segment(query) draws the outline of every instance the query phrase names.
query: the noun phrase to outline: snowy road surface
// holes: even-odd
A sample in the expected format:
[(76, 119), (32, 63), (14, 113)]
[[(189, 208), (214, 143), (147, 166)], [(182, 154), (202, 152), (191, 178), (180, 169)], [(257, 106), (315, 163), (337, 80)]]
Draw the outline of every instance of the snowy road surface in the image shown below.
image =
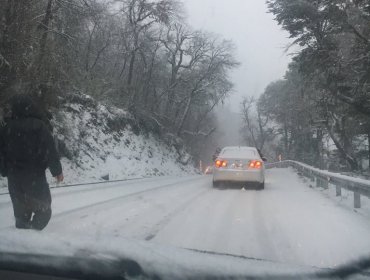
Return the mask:
[[(310, 188), (290, 169), (274, 169), (266, 171), (266, 189), (262, 191), (234, 189), (212, 189), (212, 176), (199, 176), (146, 179), (117, 183), (52, 190), (53, 202), (53, 216), (49, 226), (39, 235), (90, 235), (98, 240), (112, 236), (140, 240), (179, 247), (258, 258), (292, 264), (326, 267), (333, 267), (370, 253), (370, 221), (365, 217), (339, 205), (333, 200)], [(0, 197), (0, 236), (8, 236), (15, 232), (10, 199), (6, 194)]]

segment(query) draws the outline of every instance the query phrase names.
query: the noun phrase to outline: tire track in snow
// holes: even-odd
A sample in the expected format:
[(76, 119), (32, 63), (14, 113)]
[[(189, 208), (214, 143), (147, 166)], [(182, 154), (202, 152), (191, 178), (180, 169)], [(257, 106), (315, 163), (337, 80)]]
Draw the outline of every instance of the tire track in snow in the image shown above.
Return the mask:
[(230, 253), (239, 252), (244, 237), (242, 232), (237, 231), (241, 228), (235, 229), (235, 219), (241, 215), (248, 205), (243, 201), (247, 193), (237, 189), (231, 190), (219, 190), (211, 187), (211, 179), (206, 186), (206, 191), (198, 198), (194, 199), (186, 210), (178, 213), (169, 220), (164, 221), (165, 224), (154, 238), (155, 242), (167, 244), (178, 247), (214, 251), (223, 253), (225, 251)]
[[(151, 178), (140, 178), (133, 180), (123, 180), (120, 182), (116, 181), (108, 182), (90, 183), (82, 184), (77, 185), (71, 188), (61, 187), (60, 188), (50, 187), (52, 198), (59, 198), (64, 196), (68, 196), (75, 195), (92, 192), (106, 191), (118, 188), (123, 188), (131, 186), (136, 184), (141, 183), (155, 182), (163, 180), (175, 180), (171, 177), (163, 177), (165, 178), (157, 177)], [(9, 199), (0, 203), (0, 209), (7, 208), (11, 205), (11, 201), (8, 193), (1, 193), (0, 195), (5, 195), (9, 197)], [(188, 178), (184, 180), (189, 180)]]
[[(166, 217), (177, 209), (181, 209), (180, 204), (187, 204), (183, 201), (188, 201), (194, 199), (194, 197), (199, 196), (202, 191), (209, 188), (211, 182), (209, 177), (204, 176), (199, 180), (184, 184), (181, 188), (172, 188), (160, 190), (157, 192), (147, 193), (126, 201), (124, 204), (117, 205), (113, 208), (89, 214), (88, 218), (80, 223), (75, 225), (75, 229), (80, 232), (87, 230), (95, 236), (99, 236), (105, 234), (127, 238), (132, 238), (140, 240), (151, 239), (150, 236), (154, 230), (159, 228), (158, 224)], [(117, 213), (123, 213), (118, 216)]]
[[(145, 193), (155, 192), (162, 189), (173, 187), (181, 187), (185, 184), (192, 181), (196, 181), (202, 179), (202, 177), (197, 177), (195, 178), (187, 179), (163, 185), (161, 185), (151, 188), (122, 195), (106, 200), (79, 207), (60, 212), (60, 213), (53, 215), (53, 219), (59, 219), (72, 214), (78, 214), (76, 213), (89, 209), (99, 210), (93, 208), (99, 208), (103, 206), (105, 211), (108, 208), (105, 206), (110, 206), (110, 204), (120, 202), (127, 199), (131, 199), (136, 196), (139, 196)], [(111, 205), (111, 207), (116, 207), (116, 205)]]
[(211, 190), (209, 189), (203, 189), (203, 190), (199, 192), (194, 195), (189, 199), (186, 200), (182, 203), (176, 208), (172, 211), (166, 215), (158, 222), (156, 224), (147, 234), (146, 232), (144, 239), (148, 241), (149, 241), (155, 238), (158, 233), (169, 223), (171, 222), (171, 220), (185, 211), (194, 203), (203, 196)]
[[(171, 180), (171, 178), (169, 177), (159, 178), (161, 177), (155, 177), (151, 178), (141, 178), (133, 180), (127, 180), (119, 182), (117, 181), (108, 182), (104, 182), (96, 184), (90, 184), (80, 185), (75, 188), (72, 192), (67, 189), (69, 188), (50, 188), (51, 192), (54, 197), (61, 197), (71, 195), (75, 195), (90, 192), (106, 190), (111, 190), (117, 188), (122, 188), (141, 183), (155, 182), (163, 180)], [(85, 189), (81, 189), (81, 187), (84, 188)]]
[[(284, 234), (284, 230), (279, 227), (279, 223), (276, 218), (276, 211), (273, 207), (273, 203), (269, 204), (265, 204), (269, 199), (270, 193), (277, 185), (273, 185), (269, 182), (266, 182), (265, 190), (263, 192), (257, 193), (253, 200), (254, 222), (254, 226), (258, 242), (261, 249), (260, 251), (264, 253), (269, 255), (264, 257), (267, 259), (277, 261), (285, 261), (286, 259), (283, 253), (283, 251), (289, 250), (290, 259), (295, 260), (297, 257), (294, 251), (291, 247), (291, 243), (288, 237)], [(278, 235), (279, 237), (278, 239), (274, 238)], [(265, 203), (261, 203), (263, 200)]]
[[(111, 204), (123, 201), (126, 199), (132, 199), (132, 197), (139, 196), (145, 193), (155, 192), (156, 191), (162, 189), (180, 186), (189, 182), (194, 181), (200, 180), (204, 177), (199, 176), (195, 177), (187, 178), (183, 178), (175, 182), (168, 183), (164, 184), (163, 183), (154, 187), (151, 187), (137, 191), (133, 191), (128, 193), (111, 198), (92, 203), (78, 207), (62, 211), (52, 215), (52, 223), (58, 223), (66, 217), (70, 215), (74, 215), (87, 210), (97, 208), (105, 209)], [(4, 229), (13, 228), (13, 219), (11, 223), (5, 226), (0, 228), (0, 229)], [(104, 192), (105, 188), (100, 189), (100, 191)], [(55, 226), (56, 225), (49, 225), (48, 228)], [(131, 182), (127, 185), (131, 185), (135, 182)], [(8, 207), (12, 207), (10, 201)], [(99, 192), (99, 189), (95, 189), (95, 191)], [(56, 200), (59, 196), (55, 196)], [(146, 184), (150, 184), (147, 181)], [(121, 187), (124, 188), (125, 186)], [(73, 194), (75, 193), (71, 192)]]
[[(275, 236), (271, 236), (271, 232), (270, 232), (266, 223), (266, 213), (265, 209), (269, 206), (261, 205), (261, 199), (259, 196), (262, 192), (254, 194), (254, 199), (252, 199), (253, 206), (251, 207), (253, 212), (252, 216), (253, 218), (253, 227), (255, 231), (255, 235), (261, 249), (259, 251), (264, 253), (268, 252), (269, 256), (268, 259), (273, 260), (278, 258), (276, 248), (272, 239)], [(266, 184), (263, 196), (269, 190), (271, 184), (267, 183)]]
[[(109, 182), (89, 183), (77, 185), (71, 188), (62, 187), (58, 188), (53, 187), (49, 187), (53, 198), (57, 198), (65, 196), (74, 195), (90, 192), (96, 192), (104, 190), (111, 190), (117, 188), (122, 188), (126, 187), (142, 182), (147, 182), (152, 180), (159, 181), (167, 178), (154, 177), (156, 178), (140, 178), (133, 180), (127, 180), (119, 182), (115, 181)], [(9, 199), (0, 203), (0, 209), (7, 208), (11, 203), (10, 197)], [(1, 193), (0, 195), (5, 195), (9, 197), (9, 193)]]

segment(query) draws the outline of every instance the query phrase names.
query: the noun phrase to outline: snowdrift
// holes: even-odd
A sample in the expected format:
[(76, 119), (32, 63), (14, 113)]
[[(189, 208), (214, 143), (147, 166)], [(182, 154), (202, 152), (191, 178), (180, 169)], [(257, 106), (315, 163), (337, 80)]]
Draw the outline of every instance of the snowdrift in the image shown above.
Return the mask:
[[(61, 155), (65, 176), (65, 183), (80, 183), (96, 181), (101, 181), (103, 176), (109, 175), (110, 180), (171, 175), (178, 176), (197, 173), (192, 165), (191, 158), (183, 147), (179, 147), (151, 132), (125, 111), (115, 107), (102, 105), (89, 96), (81, 94), (77, 95), (69, 95), (61, 100), (60, 107), (57, 112), (53, 112), (54, 118), (52, 122), (57, 145)], [(0, 178), (0, 187), (6, 187), (4, 178)], [(49, 181), (53, 185), (53, 181), (48, 171)]]

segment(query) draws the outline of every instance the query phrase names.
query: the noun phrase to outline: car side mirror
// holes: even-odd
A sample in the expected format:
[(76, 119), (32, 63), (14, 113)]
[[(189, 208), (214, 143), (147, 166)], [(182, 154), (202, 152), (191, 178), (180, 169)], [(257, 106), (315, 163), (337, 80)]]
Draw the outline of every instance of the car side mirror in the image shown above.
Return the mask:
[(262, 160), (265, 162), (267, 162), (267, 158), (263, 157), (262, 156)]

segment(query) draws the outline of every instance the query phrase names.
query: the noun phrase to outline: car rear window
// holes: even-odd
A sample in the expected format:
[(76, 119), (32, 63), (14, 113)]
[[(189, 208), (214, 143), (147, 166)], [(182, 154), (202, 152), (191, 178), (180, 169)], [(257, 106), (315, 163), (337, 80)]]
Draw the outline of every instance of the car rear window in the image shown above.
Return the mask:
[(221, 156), (225, 157), (240, 158), (253, 158), (257, 157), (257, 153), (255, 150), (251, 149), (239, 149), (235, 148), (237, 149), (226, 149), (222, 151)]

